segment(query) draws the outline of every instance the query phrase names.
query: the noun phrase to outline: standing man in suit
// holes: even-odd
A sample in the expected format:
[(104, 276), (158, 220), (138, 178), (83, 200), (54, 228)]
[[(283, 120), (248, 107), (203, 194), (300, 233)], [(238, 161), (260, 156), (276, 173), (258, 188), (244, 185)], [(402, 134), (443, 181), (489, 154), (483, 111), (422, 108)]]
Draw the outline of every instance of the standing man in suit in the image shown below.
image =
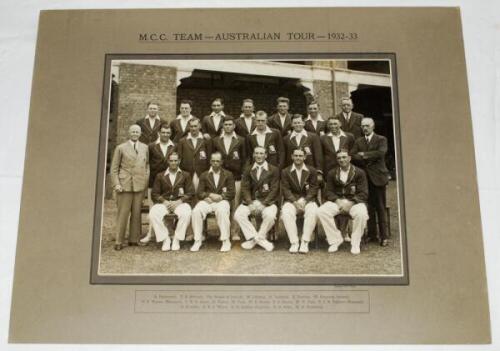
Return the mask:
[(365, 172), (350, 163), (351, 158), (348, 151), (349, 150), (341, 149), (337, 152), (338, 162), (338, 166), (333, 169), (328, 173), (326, 181), (326, 200), (318, 210), (317, 214), (326, 234), (329, 247), (328, 252), (332, 253), (337, 251), (339, 246), (344, 241), (342, 235), (336, 225), (334, 217), (340, 214), (349, 214), (353, 220), (353, 226), (351, 240), (351, 253), (356, 255), (360, 253), (360, 246), (361, 240), (368, 218), (368, 212), (366, 207), (366, 203), (368, 196), (368, 187)]
[(161, 119), (158, 114), (159, 109), (159, 105), (155, 102), (147, 102), (147, 113), (146, 117), (140, 119), (135, 123), (141, 127), (141, 135), (139, 141), (147, 145), (154, 142), (158, 141), (160, 127), (165, 121)]
[(305, 152), (305, 164), (318, 170), (319, 174), (318, 175), (320, 184), (322, 181), (322, 176), (323, 156), (320, 139), (315, 133), (307, 132), (304, 128), (304, 122), (301, 114), (296, 114), (292, 116), (292, 132), (283, 138), (283, 143), (285, 147), (285, 166), (288, 166), (292, 164), (292, 152), (298, 148), (302, 148)]
[(190, 131), (187, 136), (181, 139), (177, 145), (177, 151), (180, 156), (181, 160), (180, 168), (185, 171), (189, 172), (191, 174), (195, 190), (197, 190), (200, 176), (204, 172), (210, 167), (210, 156), (212, 152), (212, 145), (210, 140), (205, 140), (200, 130), (201, 128), (201, 124), (198, 118), (193, 118), (189, 120), (189, 127)]
[[(235, 211), (234, 217), (245, 237), (246, 241), (241, 244), (242, 249), (251, 249), (258, 245), (262, 247), (267, 251), (273, 251), (274, 245), (266, 239), (269, 231), (273, 226), (275, 222), (278, 209), (277, 204), (279, 200), (279, 169), (266, 161), (267, 153), (264, 147), (258, 146), (253, 149), (253, 155), (254, 163), (245, 170), (242, 179), (242, 203)], [(249, 219), (250, 214), (263, 218), (258, 232)]]
[(277, 112), (269, 117), (268, 123), (270, 127), (279, 131), (282, 137), (286, 136), (292, 128), (291, 123), (291, 116), (289, 112), (289, 104), (290, 100), (285, 97), (279, 97), (277, 100)]
[(323, 155), (323, 174), (327, 175), (330, 170), (337, 166), (337, 152), (341, 149), (350, 150), (354, 143), (354, 138), (352, 134), (345, 132), (341, 129), (341, 121), (336, 117), (330, 117), (327, 122), (329, 133), (320, 137)]
[[(306, 253), (309, 251), (309, 243), (317, 222), (316, 214), (318, 207), (315, 200), (318, 192), (318, 185), (316, 168), (310, 167), (306, 167), (305, 163), (306, 153), (303, 148), (296, 148), (292, 154), (293, 164), (282, 171), (281, 178), (281, 187), (285, 203), (282, 207), (281, 217), (291, 245), (288, 252), (295, 253), (299, 252)], [(304, 217), (302, 236), (299, 249), (299, 240), (296, 219), (298, 213), (302, 213)]]
[[(149, 209), (151, 210), (154, 204), (151, 192), (157, 174), (164, 172), (168, 166), (168, 155), (174, 151), (175, 147), (174, 143), (170, 140), (171, 132), (171, 128), (167, 123), (163, 123), (160, 128), (159, 137), (159, 141), (149, 144), (149, 156), (150, 172), (148, 190)], [(140, 243), (145, 243), (149, 242), (152, 234), (152, 230), (151, 221), (146, 236), (140, 240)]]
[[(221, 153), (223, 160), (223, 168), (231, 172), (235, 181), (235, 193), (233, 209), (237, 208), (240, 203), (241, 185), (241, 177), (247, 158), (246, 143), (244, 138), (235, 134), (235, 120), (230, 116), (226, 116), (223, 123), (223, 131), (222, 135), (213, 139), (213, 151)], [(232, 232), (232, 241), (240, 240), (237, 227), (233, 225)]]
[(341, 104), (342, 112), (336, 116), (340, 120), (342, 124), (342, 131), (350, 133), (354, 135), (355, 141), (359, 137), (363, 135), (361, 128), (361, 121), (364, 116), (361, 114), (352, 111), (353, 105), (351, 98), (341, 98)]
[(220, 135), (222, 131), (224, 118), (226, 115), (223, 110), (224, 106), (222, 98), (217, 98), (213, 100), (211, 106), (212, 110), (211, 114), (204, 117), (202, 121), (202, 125), (201, 127), (205, 138), (208, 139), (213, 138)]
[(235, 130), (238, 135), (245, 138), (255, 129), (255, 120), (254, 107), (254, 103), (252, 99), (244, 99), (242, 105), (242, 113), (239, 118), (235, 120)]
[(129, 239), (129, 246), (136, 246), (140, 237), (141, 223), (141, 209), (144, 193), (147, 188), (149, 176), (149, 162), (148, 147), (139, 141), (141, 130), (140, 126), (136, 125), (129, 126), (129, 140), (117, 146), (114, 153), (111, 165), (111, 180), (113, 188), (116, 192), (117, 204), (117, 231), (114, 250), (121, 250), (123, 246), (123, 242), (128, 221), (130, 216)]
[(186, 136), (189, 132), (189, 120), (195, 118), (191, 113), (193, 104), (191, 100), (182, 100), (179, 107), (180, 113), (170, 124), (171, 130), (172, 130), (172, 134), (171, 138), (174, 143), (179, 143), (180, 139)]
[(221, 252), (225, 252), (230, 251), (231, 247), (230, 238), (230, 202), (234, 200), (234, 180), (232, 173), (222, 168), (222, 155), (218, 152), (214, 152), (211, 156), (211, 167), (209, 171), (203, 173), (200, 178), (200, 182), (197, 194), (199, 201), (193, 210), (192, 215), (192, 226), (194, 234), (194, 243), (189, 251), (195, 252), (199, 250), (202, 244), (203, 221), (209, 213), (215, 212), (218, 227), (220, 231), (220, 241), (222, 241)]
[(388, 241), (386, 207), (386, 188), (389, 178), (389, 173), (386, 167), (385, 160), (385, 155), (388, 149), (387, 140), (385, 137), (374, 133), (375, 124), (372, 118), (366, 118), (362, 119), (361, 126), (364, 136), (357, 139), (351, 151), (353, 162), (363, 168), (367, 175), (368, 181), (369, 193), (368, 202), (370, 219), (368, 223), (368, 239), (377, 240), (377, 222), (378, 224), (379, 238), (381, 246), (388, 246)]
[[(190, 174), (181, 170), (179, 167), (180, 160), (178, 154), (174, 152), (167, 155), (169, 167), (166, 171), (158, 173), (155, 179), (152, 194), (154, 204), (149, 212), (150, 223), (154, 230), (157, 242), (163, 242), (161, 251), (176, 251), (180, 249), (180, 241), (185, 240), (186, 231), (191, 219), (191, 207), (189, 203), (194, 195), (194, 189), (192, 183)], [(177, 215), (178, 219), (172, 244), (171, 243), (168, 230), (164, 222), (164, 216), (169, 213), (173, 213)], [(146, 243), (151, 239), (146, 240), (141, 240), (141, 242)]]
[(305, 121), (304, 129), (309, 132), (317, 134), (319, 137), (325, 134), (327, 130), (327, 123), (319, 113), (319, 104), (315, 101), (311, 101), (308, 106), (308, 115)]
[(256, 127), (253, 132), (249, 135), (247, 137), (248, 152), (253, 154), (253, 150), (258, 146), (262, 147), (266, 150), (267, 162), (281, 169), (283, 168), (284, 160), (284, 151), (283, 141), (280, 132), (267, 126), (267, 114), (263, 111), (258, 111), (256, 114), (255, 121)]

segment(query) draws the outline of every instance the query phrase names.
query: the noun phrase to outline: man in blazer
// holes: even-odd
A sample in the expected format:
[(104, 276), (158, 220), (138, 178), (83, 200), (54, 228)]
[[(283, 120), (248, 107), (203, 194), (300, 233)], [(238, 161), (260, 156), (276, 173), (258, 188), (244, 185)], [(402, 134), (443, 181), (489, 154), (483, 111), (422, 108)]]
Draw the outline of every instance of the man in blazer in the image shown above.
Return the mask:
[(361, 125), (364, 135), (356, 140), (351, 151), (353, 162), (363, 168), (367, 175), (368, 181), (369, 193), (368, 204), (370, 219), (368, 223), (368, 239), (376, 240), (377, 224), (378, 223), (379, 238), (381, 246), (388, 246), (388, 241), (386, 207), (386, 188), (389, 178), (389, 173), (386, 167), (385, 160), (385, 155), (388, 149), (387, 143), (387, 139), (383, 136), (374, 133), (375, 122), (370, 118), (363, 118)]
[(141, 135), (139, 139), (140, 142), (149, 145), (149, 144), (157, 141), (159, 136), (160, 125), (166, 122), (159, 117), (158, 113), (159, 109), (159, 105), (154, 102), (147, 102), (147, 116), (136, 121), (136, 124), (141, 127)]
[(121, 250), (123, 246), (123, 242), (128, 221), (130, 216), (129, 239), (129, 246), (136, 246), (139, 239), (141, 227), (141, 210), (144, 193), (147, 188), (149, 176), (149, 163), (148, 146), (138, 141), (142, 132), (139, 125), (131, 125), (128, 131), (129, 135), (129, 140), (117, 146), (112, 159), (110, 174), (113, 188), (116, 192), (117, 206), (117, 230), (115, 244), (115, 250)]
[(319, 113), (319, 104), (315, 101), (311, 101), (308, 106), (308, 115), (305, 121), (304, 129), (309, 132), (317, 134), (319, 137), (325, 134), (327, 130), (327, 123)]
[(190, 131), (187, 136), (181, 139), (177, 145), (177, 152), (180, 156), (181, 160), (180, 168), (185, 171), (189, 172), (193, 178), (193, 183), (195, 190), (198, 188), (199, 178), (203, 172), (205, 172), (210, 167), (210, 156), (212, 152), (212, 144), (210, 140), (205, 140), (200, 130), (201, 126), (199, 119), (195, 118), (189, 119), (189, 125)]
[(230, 251), (231, 247), (230, 238), (230, 202), (234, 200), (235, 187), (234, 180), (232, 173), (222, 168), (222, 156), (220, 152), (216, 152), (211, 155), (211, 167), (208, 171), (203, 173), (200, 178), (200, 182), (197, 194), (199, 201), (193, 210), (192, 215), (192, 226), (194, 234), (194, 243), (190, 250), (193, 252), (199, 251), (202, 244), (203, 221), (209, 213), (215, 212), (217, 224), (220, 231), (220, 240), (222, 241), (221, 252), (225, 252)]
[(348, 150), (341, 149), (337, 152), (338, 160), (338, 166), (333, 169), (328, 173), (326, 181), (326, 200), (318, 210), (317, 215), (325, 231), (329, 247), (328, 252), (332, 253), (337, 251), (339, 246), (343, 241), (342, 235), (335, 223), (334, 217), (340, 214), (349, 214), (353, 220), (351, 240), (351, 253), (356, 255), (360, 253), (360, 246), (361, 240), (368, 218), (366, 203), (368, 196), (368, 187), (365, 172), (351, 164)]
[(305, 164), (315, 168), (318, 170), (319, 182), (322, 182), (322, 176), (323, 156), (320, 139), (315, 133), (307, 132), (304, 128), (304, 122), (301, 114), (296, 114), (292, 116), (292, 132), (283, 138), (283, 143), (285, 147), (285, 167), (286, 167), (292, 164), (292, 152), (298, 148), (302, 148), (305, 152)]
[[(311, 166), (307, 167), (304, 162), (306, 157), (306, 152), (301, 148), (296, 148), (292, 154), (293, 164), (282, 171), (281, 180), (281, 187), (284, 200), (284, 204), (282, 207), (281, 217), (291, 245), (288, 252), (295, 253), (300, 252), (306, 254), (309, 250), (308, 246), (317, 222), (317, 213), (318, 207), (315, 200), (317, 196), (318, 190), (317, 174), (316, 169)], [(302, 213), (304, 217), (302, 236), (299, 249), (299, 240), (296, 219), (298, 213)]]
[(280, 132), (267, 126), (267, 114), (263, 111), (257, 111), (255, 119), (256, 127), (253, 132), (249, 135), (247, 137), (248, 152), (253, 154), (253, 150), (258, 146), (265, 148), (267, 156), (267, 162), (281, 169), (283, 168), (285, 154), (284, 151), (283, 141)]
[(171, 140), (175, 143), (177, 143), (184, 137), (189, 133), (189, 120), (195, 117), (191, 114), (192, 108), (192, 104), (193, 104), (191, 100), (182, 100), (179, 107), (180, 113), (175, 119), (171, 121), (170, 125), (172, 132)]
[[(235, 133), (235, 124), (234, 119), (230, 116), (226, 116), (223, 123), (223, 131), (222, 135), (212, 139), (213, 143), (213, 151), (221, 153), (223, 160), (223, 168), (231, 172), (235, 181), (235, 195), (233, 207), (234, 210), (240, 203), (241, 183), (241, 177), (245, 163), (247, 162), (247, 155), (245, 139)], [(237, 229), (237, 226), (233, 226), (233, 231), (232, 240), (240, 240)]]
[(286, 136), (292, 128), (291, 123), (291, 116), (289, 112), (289, 104), (290, 100), (285, 97), (279, 97), (277, 100), (277, 112), (269, 117), (268, 124), (271, 128), (278, 130), (281, 134), (282, 137)]
[(342, 130), (349, 133), (353, 134), (355, 139), (363, 135), (361, 128), (361, 121), (364, 116), (361, 114), (352, 111), (353, 107), (352, 99), (348, 98), (341, 98), (341, 104), (342, 112), (335, 116), (341, 121), (342, 125)]
[[(185, 240), (186, 231), (191, 219), (191, 207), (189, 203), (194, 195), (194, 190), (190, 174), (181, 170), (179, 167), (180, 160), (178, 154), (174, 152), (168, 155), (168, 169), (156, 175), (152, 192), (152, 196), (154, 204), (149, 212), (149, 216), (150, 222), (155, 234), (157, 242), (163, 242), (161, 251), (176, 251), (180, 249), (180, 241)], [(164, 222), (164, 216), (169, 213), (173, 213), (177, 215), (178, 219), (171, 247), (170, 244), (170, 239), (168, 230)], [(144, 243), (149, 242), (151, 236), (147, 237), (140, 241)]]
[(350, 150), (354, 143), (354, 138), (352, 134), (345, 132), (341, 129), (341, 121), (336, 117), (330, 117), (327, 122), (329, 132), (326, 134), (320, 137), (322, 147), (323, 159), (323, 174), (327, 175), (329, 171), (338, 165), (337, 160), (337, 152), (341, 149)]
[[(242, 179), (242, 203), (235, 211), (234, 217), (246, 239), (240, 246), (244, 249), (251, 249), (257, 245), (261, 246), (267, 251), (273, 251), (274, 245), (266, 239), (269, 231), (273, 226), (275, 222), (278, 209), (277, 204), (279, 200), (279, 169), (266, 161), (267, 154), (264, 147), (258, 146), (253, 149), (253, 155), (254, 163), (244, 171)], [(249, 219), (250, 214), (263, 218), (258, 232)]]
[(255, 120), (254, 107), (254, 103), (252, 99), (244, 99), (242, 105), (242, 113), (239, 118), (235, 120), (235, 131), (240, 137), (246, 138), (255, 128)]
[(211, 106), (212, 110), (211, 114), (204, 117), (202, 121), (202, 130), (205, 138), (208, 139), (213, 138), (220, 135), (222, 131), (224, 118), (226, 115), (223, 110), (224, 106), (222, 98), (217, 98), (213, 100)]

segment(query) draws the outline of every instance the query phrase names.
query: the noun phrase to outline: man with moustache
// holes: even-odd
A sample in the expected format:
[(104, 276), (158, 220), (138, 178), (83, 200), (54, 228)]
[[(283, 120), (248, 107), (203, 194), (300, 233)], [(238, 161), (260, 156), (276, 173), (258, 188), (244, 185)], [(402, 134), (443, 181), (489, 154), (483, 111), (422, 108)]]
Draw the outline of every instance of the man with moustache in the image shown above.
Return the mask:
[(363, 135), (361, 128), (361, 121), (364, 116), (361, 114), (352, 111), (353, 107), (352, 99), (348, 98), (341, 98), (341, 106), (342, 112), (335, 116), (341, 121), (343, 131), (353, 134), (355, 140)]
[(144, 193), (147, 188), (149, 176), (149, 160), (148, 147), (139, 141), (141, 130), (140, 126), (135, 124), (130, 126), (128, 132), (130, 139), (116, 147), (112, 160), (110, 173), (112, 186), (116, 193), (117, 205), (117, 230), (114, 249), (120, 251), (123, 247), (123, 242), (127, 226), (127, 222), (130, 217), (129, 234), (129, 246), (136, 246), (140, 237), (141, 223), (141, 210)]
[(262, 147), (266, 150), (267, 162), (280, 169), (283, 167), (284, 161), (284, 151), (283, 141), (280, 132), (267, 126), (267, 114), (263, 111), (257, 111), (255, 119), (255, 123), (256, 127), (253, 132), (249, 135), (247, 137), (248, 152), (253, 154), (254, 149), (258, 146)]
[(210, 165), (210, 156), (212, 152), (212, 144), (210, 140), (205, 140), (200, 130), (201, 128), (201, 124), (198, 118), (191, 118), (189, 121), (189, 127), (190, 131), (187, 136), (181, 139), (177, 145), (177, 152), (181, 159), (180, 169), (188, 172), (191, 174), (195, 191), (198, 188), (199, 178), (203, 172), (207, 171)]
[[(152, 196), (154, 204), (149, 211), (149, 217), (150, 223), (155, 233), (157, 242), (163, 242), (161, 251), (176, 251), (180, 249), (180, 241), (185, 240), (186, 231), (191, 219), (191, 209), (190, 202), (195, 193), (190, 174), (181, 170), (179, 167), (180, 160), (178, 154), (174, 152), (167, 155), (168, 163), (168, 170), (158, 173), (155, 179), (152, 191)], [(164, 216), (170, 213), (174, 213), (178, 218), (172, 243), (170, 239), (168, 229), (164, 222)], [(150, 237), (147, 237), (140, 241), (144, 243), (149, 242)]]
[(174, 143), (179, 143), (180, 139), (186, 136), (189, 132), (189, 120), (195, 118), (191, 113), (193, 104), (191, 100), (182, 100), (179, 107), (180, 113), (175, 119), (171, 121), (170, 125), (172, 132), (171, 138)]
[[(234, 218), (239, 225), (245, 237), (246, 241), (241, 244), (241, 248), (249, 250), (258, 245), (268, 251), (273, 251), (274, 245), (267, 240), (267, 234), (273, 226), (275, 222), (278, 209), (277, 205), (279, 200), (279, 169), (266, 161), (267, 156), (266, 149), (260, 146), (256, 146), (253, 151), (253, 157), (254, 163), (246, 169), (242, 177), (242, 203), (235, 211)], [(262, 222), (258, 231), (249, 219), (250, 215), (261, 217)]]
[(272, 128), (278, 130), (282, 137), (286, 136), (292, 128), (291, 123), (291, 116), (289, 112), (289, 106), (290, 100), (285, 97), (279, 97), (277, 100), (277, 112), (269, 117), (268, 125)]
[(254, 107), (254, 103), (252, 99), (244, 99), (241, 107), (242, 113), (239, 118), (235, 120), (235, 131), (240, 137), (246, 138), (255, 128), (255, 120)]
[[(316, 214), (318, 207), (316, 203), (316, 199), (318, 191), (318, 182), (316, 169), (310, 166), (306, 166), (304, 162), (306, 154), (303, 148), (296, 148), (292, 153), (293, 164), (282, 171), (281, 178), (281, 187), (284, 200), (281, 213), (281, 217), (291, 245), (289, 249), (289, 253), (306, 253), (310, 250), (308, 246), (317, 222)], [(302, 214), (304, 218), (302, 236), (300, 239), (300, 249), (299, 246), (299, 239), (296, 221), (298, 212)]]
[(388, 148), (387, 139), (383, 136), (374, 133), (375, 124), (372, 118), (366, 117), (361, 120), (361, 127), (364, 135), (356, 140), (351, 151), (353, 162), (358, 165), (366, 172), (368, 180), (369, 195), (368, 200), (368, 207), (370, 219), (368, 222), (368, 240), (377, 240), (377, 222), (378, 226), (379, 241), (381, 246), (385, 246), (389, 245), (387, 229), (386, 198), (386, 188), (389, 178), (389, 172), (386, 167), (385, 158)]
[(339, 214), (347, 214), (353, 219), (353, 225), (351, 239), (351, 253), (355, 255), (360, 254), (360, 246), (361, 240), (368, 218), (366, 203), (368, 196), (368, 187), (365, 172), (350, 163), (351, 158), (348, 151), (349, 150), (341, 149), (337, 152), (337, 158), (338, 166), (331, 170), (328, 174), (326, 180), (326, 200), (317, 211), (317, 216), (324, 228), (329, 246), (328, 252), (332, 253), (337, 251), (339, 246), (344, 241), (342, 235), (335, 222), (335, 217)]
[(222, 98), (217, 98), (213, 100), (211, 106), (212, 110), (211, 114), (204, 117), (202, 121), (202, 126), (201, 126), (203, 133), (204, 137), (207, 139), (213, 138), (220, 135), (222, 131), (224, 118), (226, 115), (223, 110), (224, 106)]
[(205, 172), (201, 175), (197, 196), (200, 201), (195, 206), (192, 213), (192, 225), (194, 236), (194, 242), (190, 250), (193, 252), (199, 251), (202, 244), (203, 221), (209, 213), (215, 213), (217, 224), (220, 231), (220, 241), (222, 241), (221, 252), (225, 252), (230, 251), (231, 247), (230, 238), (230, 202), (234, 200), (234, 179), (232, 173), (222, 168), (222, 155), (218, 152), (214, 152), (211, 156), (210, 167), (209, 171)]
[(160, 128), (161, 125), (167, 122), (160, 118), (158, 114), (159, 110), (159, 105), (155, 102), (147, 102), (147, 113), (146, 117), (140, 119), (135, 123), (141, 127), (141, 135), (139, 139), (140, 142), (149, 145), (149, 144), (157, 141)]
[(327, 123), (319, 113), (319, 104), (315, 101), (313, 101), (308, 104), (308, 115), (305, 121), (304, 129), (309, 132), (317, 134), (319, 137), (325, 134), (327, 130)]
[(329, 132), (327, 134), (320, 137), (323, 156), (323, 164), (322, 168), (325, 175), (337, 165), (337, 152), (341, 149), (350, 150), (354, 143), (354, 138), (352, 134), (345, 132), (341, 129), (341, 121), (335, 117), (330, 117), (327, 122)]

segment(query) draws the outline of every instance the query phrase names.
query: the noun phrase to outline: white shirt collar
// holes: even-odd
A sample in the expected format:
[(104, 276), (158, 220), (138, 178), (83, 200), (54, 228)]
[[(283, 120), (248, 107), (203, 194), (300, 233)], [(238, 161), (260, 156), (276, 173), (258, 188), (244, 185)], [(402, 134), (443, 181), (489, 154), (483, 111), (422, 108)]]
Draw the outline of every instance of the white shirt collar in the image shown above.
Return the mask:
[[(239, 117), (244, 118), (250, 118), (248, 117), (246, 117), (243, 113), (239, 115), (241, 116)], [(250, 117), (251, 118), (253, 118), (251, 119), (255, 118), (255, 114), (253, 112)]]
[(290, 135), (290, 139), (291, 139), (299, 135), (301, 135), (305, 137), (309, 136), (308, 135), (306, 130), (305, 132), (304, 128), (300, 133), (298, 133), (294, 131), (292, 131)]
[[(342, 136), (346, 137), (346, 135), (341, 129), (338, 137)], [(327, 135), (331, 137), (332, 137), (334, 136), (332, 132), (329, 132)]]
[[(170, 175), (170, 170), (171, 169), (167, 168), (164, 174), (165, 176)], [(174, 174), (176, 175), (181, 172), (181, 169), (179, 168), (177, 168), (176, 172)]]
[[(324, 121), (324, 120), (320, 114), (318, 114), (318, 116), (316, 120), (317, 121)], [(308, 115), (305, 121), (309, 120), (313, 120), (310, 115)]]
[[(169, 145), (174, 146), (176, 145), (172, 142), (172, 141), (170, 138), (166, 145), (168, 147)], [(156, 144), (160, 144), (161, 146), (161, 142), (159, 138), (156, 142)]]
[[(264, 134), (271, 133), (272, 133), (272, 131), (267, 125), (266, 127), (266, 131), (265, 129)], [(259, 132), (258, 132), (257, 128), (256, 127), (252, 133), (252, 135), (263, 134)]]
[(129, 139), (129, 141), (132, 146), (132, 147), (138, 143), (138, 141), (135, 142)]
[(296, 172), (301, 171), (309, 171), (305, 164), (303, 164), (301, 169), (296, 168), (295, 164), (292, 164), (292, 170), (295, 170)]
[[(160, 119), (159, 115), (157, 115), (152, 119), (156, 120), (160, 120)], [(146, 115), (145, 119), (150, 119), (149, 115)]]
[[(267, 171), (268, 171), (268, 165), (267, 161), (263, 161), (265, 162), (261, 165), (261, 167)], [(258, 165), (255, 161), (252, 167), (252, 171), (253, 170), (255, 169), (260, 166)]]
[(349, 173), (351, 169), (351, 164), (349, 164), (348, 168), (345, 172), (342, 168), (339, 167), (340, 172), (343, 173), (341, 172), (348, 173)]
[[(229, 136), (232, 138), (236, 138), (237, 140), (237, 135), (234, 130), (233, 133)], [(220, 138), (224, 138), (225, 136), (225, 134), (223, 130), (220, 136)]]
[(210, 173), (211, 173), (215, 174), (220, 175), (222, 171), (222, 168), (218, 170), (220, 171), (217, 173), (213, 170), (213, 167), (210, 167), (209, 172)]
[[(217, 114), (220, 116), (225, 117), (225, 115), (224, 111), (222, 111)], [(211, 117), (215, 117), (213, 116), (218, 115), (214, 112), (213, 111), (210, 115)]]
[(203, 134), (202, 136), (201, 132), (199, 132), (197, 137), (196, 138), (192, 136), (190, 132), (189, 132), (187, 136), (187, 139), (203, 139)]
[[(184, 119), (184, 117), (180, 114), (175, 118), (178, 119)], [(188, 121), (193, 118), (195, 117), (190, 114), (187, 119)]]
[(369, 135), (365, 135), (365, 140), (367, 138), (371, 141), (372, 138), (374, 134), (374, 132), (373, 132)]

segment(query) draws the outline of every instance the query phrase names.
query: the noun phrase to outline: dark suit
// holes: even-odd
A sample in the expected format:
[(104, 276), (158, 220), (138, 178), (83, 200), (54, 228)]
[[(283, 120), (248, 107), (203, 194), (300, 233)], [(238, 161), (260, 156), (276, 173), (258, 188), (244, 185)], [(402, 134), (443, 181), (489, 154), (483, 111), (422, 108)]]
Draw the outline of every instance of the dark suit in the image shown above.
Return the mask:
[(193, 142), (187, 137), (183, 137), (177, 145), (177, 151), (181, 159), (180, 168), (183, 170), (188, 172), (192, 175), (197, 174), (199, 176), (204, 172), (208, 170), (210, 166), (210, 159), (212, 151), (212, 147), (211, 142), (206, 140), (202, 137), (198, 138), (196, 147), (193, 146)]
[(250, 205), (255, 200), (259, 200), (264, 206), (277, 205), (279, 196), (279, 172), (278, 168), (268, 163), (268, 170), (263, 170), (258, 181), (257, 178), (257, 169), (252, 170), (249, 166), (242, 175), (242, 202), (246, 205)]
[(154, 181), (152, 192), (152, 199), (154, 203), (161, 203), (168, 201), (182, 200), (182, 202), (188, 203), (192, 200), (195, 192), (189, 172), (181, 171), (177, 173), (173, 185), (171, 182), (168, 174), (165, 176), (165, 172), (158, 173)]
[(180, 118), (183, 118), (178, 116), (178, 117), (170, 122), (170, 127), (172, 132), (171, 139), (174, 143), (178, 143), (183, 137), (187, 136), (190, 130), (189, 127), (189, 121), (186, 125), (185, 129), (182, 129)]
[(252, 121), (250, 130), (249, 131), (245, 121), (245, 118), (240, 116), (240, 118), (235, 119), (235, 132), (240, 136), (244, 138), (246, 138), (255, 128), (255, 122), (253, 117)]
[(361, 136), (363, 135), (363, 133), (361, 127), (361, 121), (364, 117), (363, 115), (358, 113), (354, 112), (351, 111), (351, 115), (349, 119), (349, 122), (347, 122), (344, 116), (343, 112), (342, 112), (335, 116), (341, 121), (342, 125), (341, 129), (345, 132), (349, 132), (349, 133), (353, 134), (354, 138), (356, 139)]
[[(331, 170), (338, 165), (336, 152), (339, 150), (335, 149), (333, 141), (330, 133), (320, 137), (322, 147), (323, 157), (323, 164), (322, 168), (325, 175)], [(354, 143), (354, 138), (352, 134), (348, 133), (343, 133), (345, 134), (340, 136), (339, 149), (345, 149), (350, 151)]]
[(141, 128), (141, 135), (139, 141), (147, 145), (154, 142), (158, 141), (159, 135), (160, 127), (162, 123), (166, 123), (166, 121), (156, 117), (153, 128), (152, 129), (148, 118), (143, 118), (138, 120), (135, 124), (139, 125)]
[(220, 173), (220, 178), (216, 187), (215, 184), (213, 173), (209, 171), (204, 172), (200, 177), (199, 188), (198, 186), (197, 196), (199, 200), (202, 200), (209, 196), (210, 193), (218, 194), (222, 196), (223, 200), (226, 200), (230, 203), (234, 199), (235, 193), (235, 185), (233, 176), (231, 172), (221, 168)]
[[(283, 168), (285, 153), (283, 142), (281, 135), (279, 131), (271, 128), (271, 133), (266, 133), (264, 145), (267, 153), (267, 162), (281, 169)], [(249, 155), (253, 155), (253, 151), (256, 146), (259, 146), (257, 140), (257, 135), (251, 134), (247, 136), (247, 148)]]
[(297, 144), (296, 138), (291, 136), (293, 132), (283, 138), (285, 149), (285, 157), (284, 166), (286, 167), (292, 164), (292, 160), (291, 156), (293, 152), (293, 150), (299, 147), (303, 148), (305, 150), (306, 156), (304, 163), (308, 166), (312, 166), (318, 170), (322, 173), (323, 161), (323, 154), (321, 146), (320, 138), (315, 134), (310, 132), (306, 132), (308, 137), (302, 136), (300, 140), (300, 144)]
[(237, 138), (233, 137), (228, 152), (227, 152), (224, 144), (224, 140), (223, 136), (217, 137), (212, 140), (213, 152), (217, 151), (221, 153), (223, 158), (223, 168), (230, 171), (233, 175), (235, 180), (241, 180), (241, 177), (245, 163), (247, 162), (247, 158), (246, 143), (244, 138), (240, 136), (236, 135)]
[[(367, 174), (369, 190), (369, 214), (370, 218), (368, 224), (369, 236), (373, 238), (376, 236), (376, 224), (378, 218), (378, 226), (380, 238), (382, 240), (386, 239), (388, 235), (387, 231), (386, 202), (386, 188), (389, 178), (389, 173), (385, 164), (385, 155), (388, 149), (387, 143), (387, 139), (383, 136), (373, 133), (372, 137), (369, 144), (364, 136), (357, 139), (351, 151), (353, 162), (363, 168)], [(359, 152), (364, 152), (363, 156), (358, 155)]]
[(311, 119), (306, 119), (304, 129), (309, 132), (314, 133), (320, 136), (327, 132), (327, 122), (323, 120), (317, 120), (316, 128), (315, 128)]
[(208, 115), (204, 117), (201, 124), (201, 128), (204, 134), (208, 134), (213, 138), (222, 134), (224, 119), (226, 117), (230, 117), (227, 115), (222, 115), (221, 113), (219, 124), (217, 128), (215, 126), (214, 119), (212, 115)]
[(149, 184), (149, 188), (152, 188), (157, 174), (164, 171), (168, 168), (168, 156), (175, 150), (175, 145), (171, 144), (168, 145), (166, 155), (163, 154), (160, 143), (151, 143), (149, 146), (149, 161), (150, 169)]
[(282, 137), (286, 136), (288, 133), (292, 128), (291, 118), (291, 114), (287, 113), (284, 125), (281, 124), (281, 120), (279, 114), (275, 113), (268, 118), (268, 122), (267, 123), (269, 127), (275, 129), (279, 131)]
[(325, 200), (328, 201), (334, 202), (339, 199), (346, 199), (354, 202), (355, 203), (366, 203), (368, 199), (368, 185), (365, 172), (361, 169), (351, 164), (347, 180), (344, 184), (340, 179), (340, 167), (336, 167), (330, 170), (327, 175), (326, 182)]
[(315, 168), (309, 166), (307, 170), (302, 171), (300, 183), (296, 171), (291, 168), (294, 166), (290, 166), (282, 170), (281, 175), (281, 187), (284, 200), (292, 203), (303, 197), (308, 202), (315, 201), (316, 199), (319, 187), (317, 180), (317, 172)]

